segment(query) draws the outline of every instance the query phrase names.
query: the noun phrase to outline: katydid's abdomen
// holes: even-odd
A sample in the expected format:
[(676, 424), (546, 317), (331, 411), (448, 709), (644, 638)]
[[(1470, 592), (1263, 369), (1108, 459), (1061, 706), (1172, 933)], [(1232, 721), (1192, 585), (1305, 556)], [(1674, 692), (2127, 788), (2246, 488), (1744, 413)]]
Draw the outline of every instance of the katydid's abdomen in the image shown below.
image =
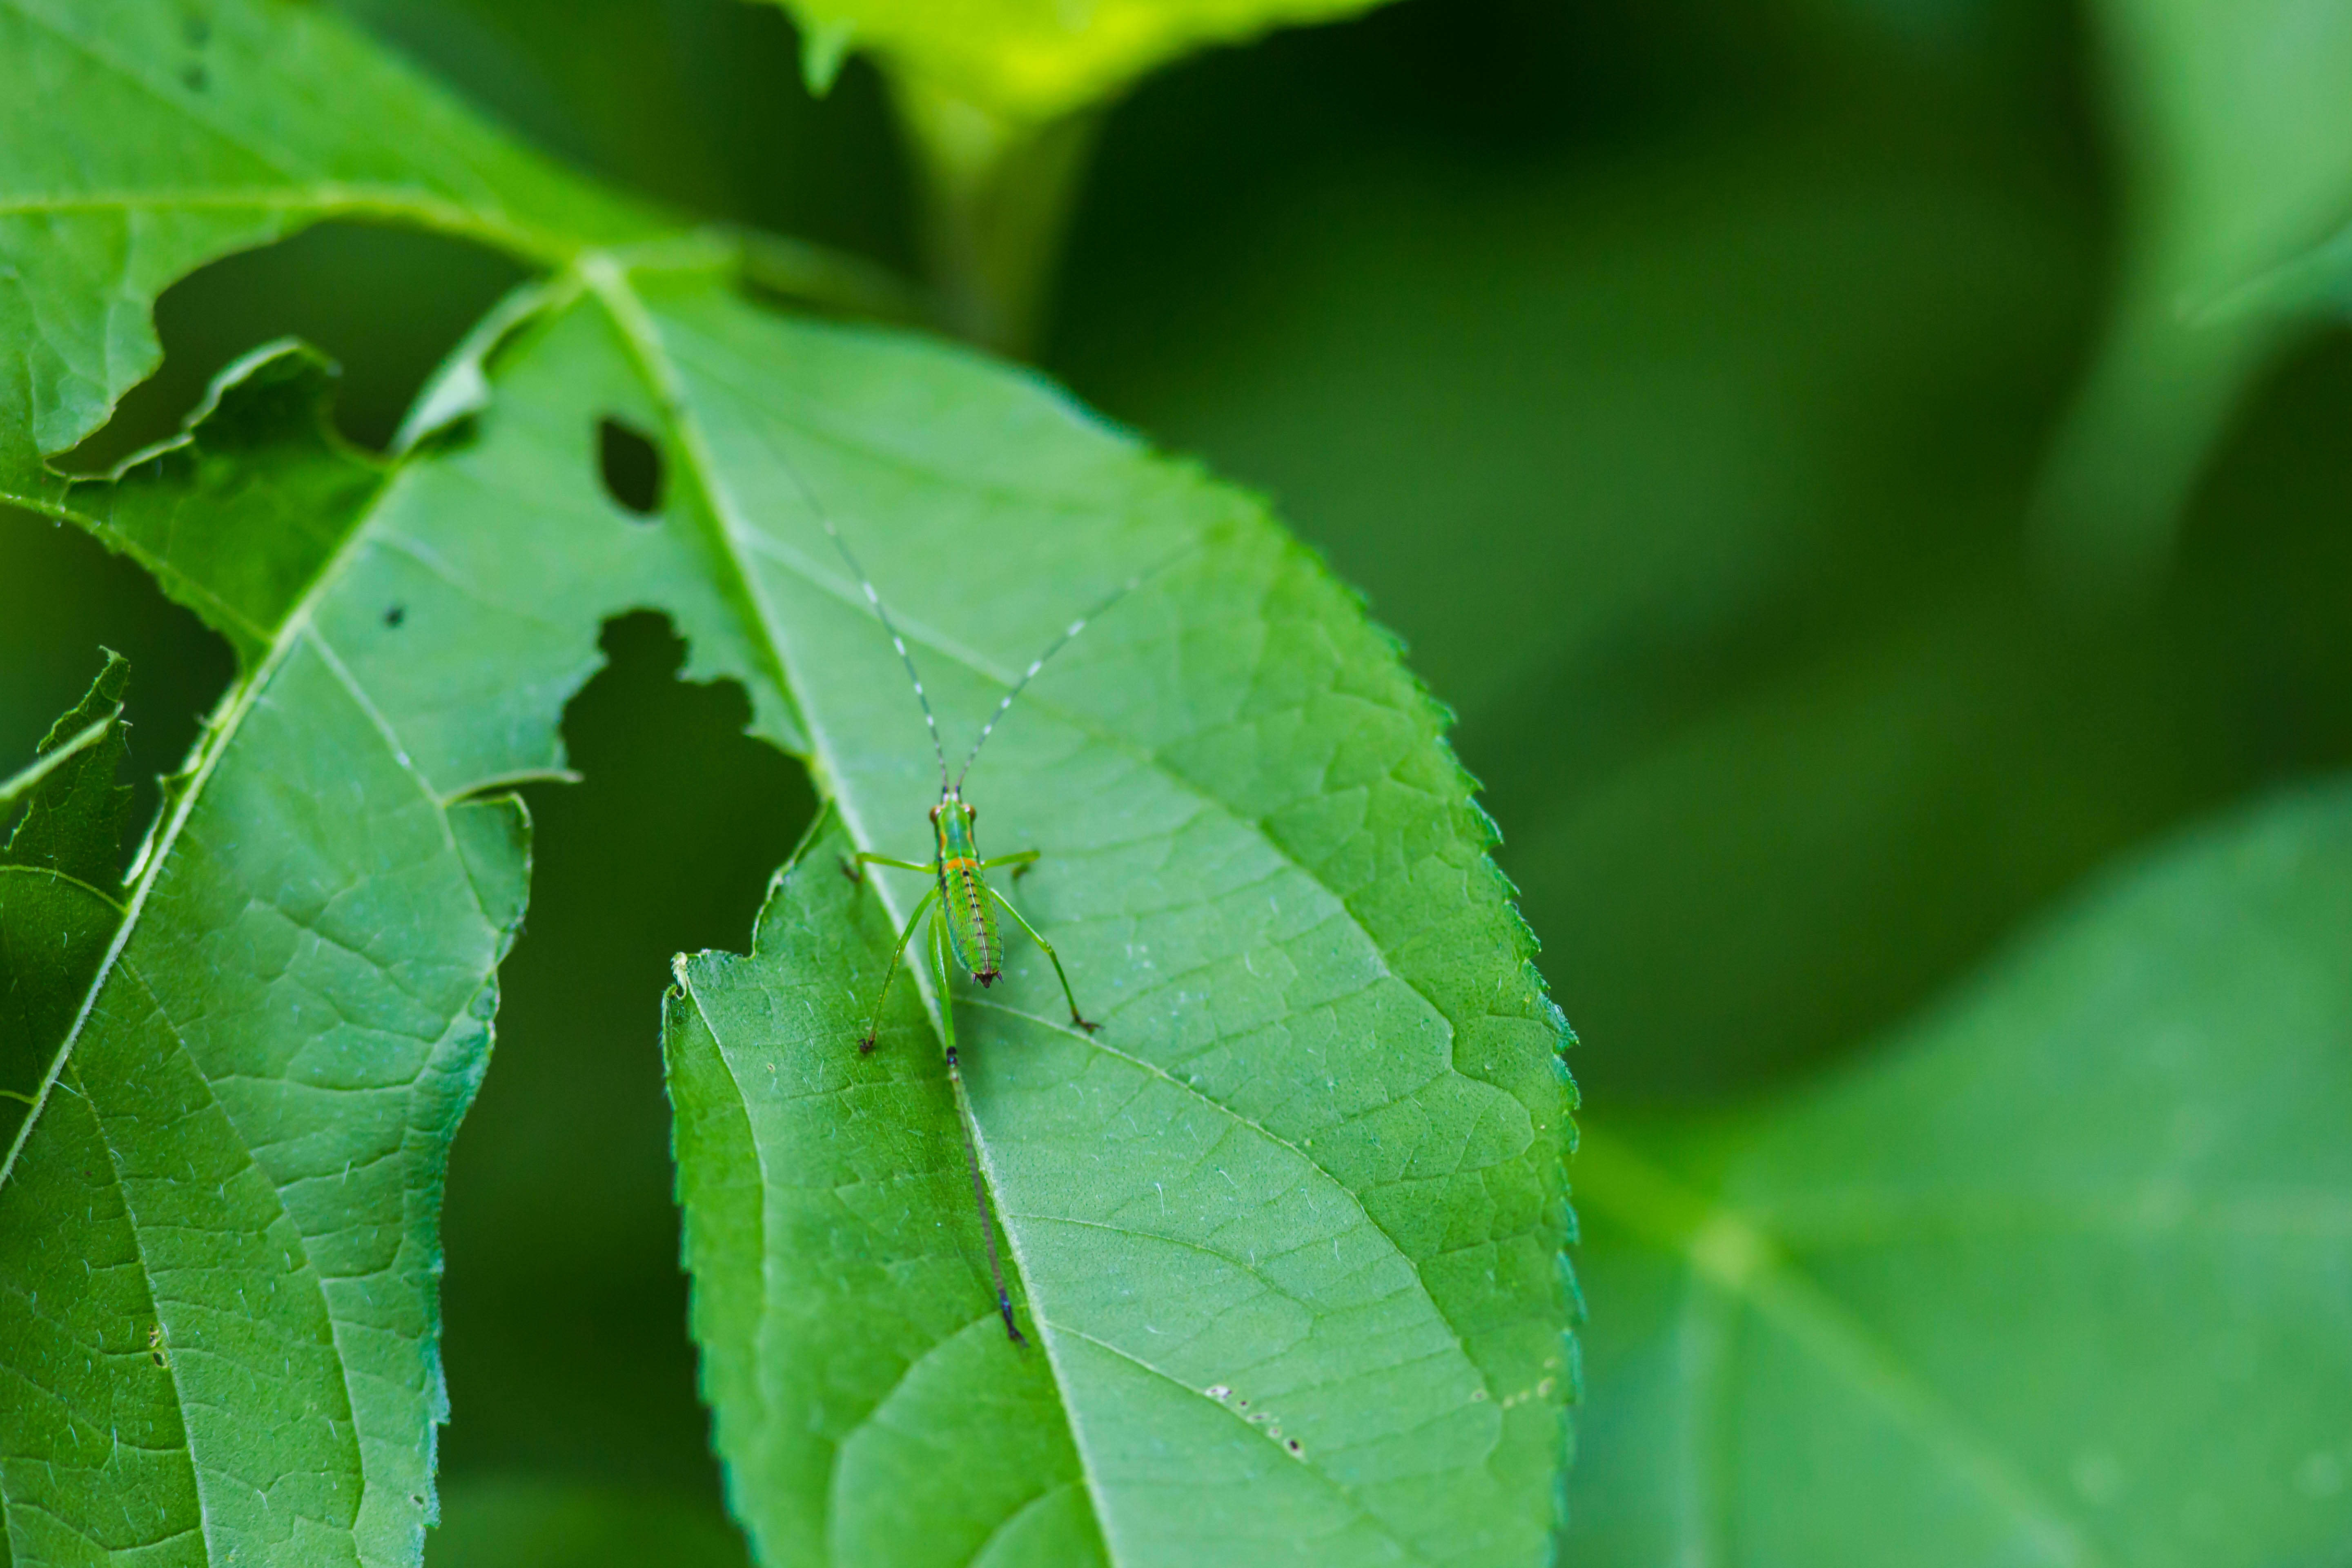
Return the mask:
[(934, 813), (938, 840), (939, 893), (956, 963), (985, 987), (1000, 973), (1002, 949), (968, 810), (956, 804)]

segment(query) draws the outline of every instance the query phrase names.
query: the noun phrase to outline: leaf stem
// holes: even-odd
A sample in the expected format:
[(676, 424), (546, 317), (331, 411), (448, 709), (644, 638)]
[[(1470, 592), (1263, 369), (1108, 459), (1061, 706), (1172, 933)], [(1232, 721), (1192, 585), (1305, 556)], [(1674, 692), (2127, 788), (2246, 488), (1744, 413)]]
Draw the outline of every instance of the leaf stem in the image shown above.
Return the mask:
[(943, 326), (970, 341), (1012, 354), (1024, 353), (1036, 339), (1069, 220), (1102, 119), (1099, 108), (1038, 123), (1010, 119), (906, 71), (891, 76), (894, 102), (918, 166), (922, 240)]

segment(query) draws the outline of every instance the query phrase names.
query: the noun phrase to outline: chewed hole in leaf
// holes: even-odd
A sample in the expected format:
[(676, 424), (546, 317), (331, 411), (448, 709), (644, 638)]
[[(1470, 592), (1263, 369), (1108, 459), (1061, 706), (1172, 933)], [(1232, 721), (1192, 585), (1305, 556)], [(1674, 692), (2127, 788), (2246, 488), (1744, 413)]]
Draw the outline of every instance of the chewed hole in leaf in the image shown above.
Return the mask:
[(121, 398), (110, 422), (55, 462), (68, 473), (100, 473), (150, 445), (174, 436), (218, 370), (258, 345), (289, 335), (313, 344), (343, 368), (332, 408), (337, 427), (347, 439), (370, 451), (385, 447), (419, 388), (477, 321), (525, 275), (511, 260), (462, 240), (386, 226), (335, 222), (204, 266), (169, 288), (155, 300), (155, 330), (164, 355), (161, 368)]
[(664, 487), (664, 466), (659, 447), (646, 434), (618, 419), (608, 416), (599, 421), (597, 434), (599, 474), (607, 495), (625, 510), (644, 521), (653, 521), (659, 512)]
[[(803, 765), (744, 731), (751, 706), (740, 685), (681, 679), (688, 648), (664, 616), (637, 612), (607, 624), (600, 643), (607, 662), (564, 709), (565, 759), (584, 782), (525, 786), (534, 825), (529, 927), (502, 968), (497, 1053), (453, 1155), (446, 1220), (447, 1378), (461, 1420), (443, 1438), (444, 1473), (457, 1485), (510, 1467), (509, 1456), (557, 1423), (625, 1463), (651, 1468), (705, 1429), (679, 1274), (667, 1105), (644, 1024), (646, 998), (659, 994), (677, 952), (745, 945), (768, 879), (816, 810), (814, 791)], [(632, 1399), (597, 1403), (586, 1413), (567, 1402), (583, 1369), (610, 1359), (614, 1342), (632, 1345)], [(546, 1312), (540, 1281), (577, 1281), (562, 1312)], [(413, 603), (404, 637), (428, 634), (423, 606)], [(519, 1165), (508, 1151), (536, 1152)]]

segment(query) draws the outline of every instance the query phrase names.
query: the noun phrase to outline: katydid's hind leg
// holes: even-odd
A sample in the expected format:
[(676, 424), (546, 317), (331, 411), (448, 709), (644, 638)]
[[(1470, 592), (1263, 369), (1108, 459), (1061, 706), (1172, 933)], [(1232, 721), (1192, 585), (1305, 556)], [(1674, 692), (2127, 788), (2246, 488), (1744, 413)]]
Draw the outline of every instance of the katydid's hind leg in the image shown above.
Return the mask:
[(1090, 1035), (1100, 1027), (1099, 1023), (1085, 1018), (1081, 1013), (1066, 974), (1054, 947), (1020, 912), (1011, 902), (992, 888), (989, 893), (1048, 958), (1059, 981), (1070, 1011), (1073, 1024)]
[(927, 891), (918, 903), (894, 947), (890, 962), (867, 1028), (857, 1043), (861, 1054), (870, 1053), (875, 1047), (879, 1026), (888, 994), (914, 931), (937, 896), (937, 889)]
[(994, 1226), (977, 1152), (977, 1135), (967, 1087), (962, 1078), (952, 1021), (952, 978), (943, 920), (935, 920), (931, 930), (932, 955), (939, 981), (939, 996), (947, 1065), (952, 1095), (956, 1102), (978, 1221), (984, 1242), (998, 1308), (1010, 1342), (1016, 1347), (1027, 1344), (1018, 1328), (1006, 1288)]

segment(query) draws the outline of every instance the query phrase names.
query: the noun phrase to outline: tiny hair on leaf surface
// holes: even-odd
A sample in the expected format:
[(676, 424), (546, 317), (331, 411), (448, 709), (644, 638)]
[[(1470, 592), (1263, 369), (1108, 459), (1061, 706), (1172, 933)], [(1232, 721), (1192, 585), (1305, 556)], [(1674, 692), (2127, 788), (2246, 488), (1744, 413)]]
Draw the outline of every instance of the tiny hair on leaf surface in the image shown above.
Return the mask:
[(2192, 834), (2109, 879), (1883, 1052), (1802, 1093), (1729, 1122), (1668, 1120), (1588, 1133), (1576, 1165), (1586, 1279), (1597, 1305), (1566, 1549), (1601, 1566), (1729, 1560), (1770, 1568), (1843, 1562), (2240, 1567), (2335, 1561), (2352, 1534), (2352, 787), (2341, 783), (2284, 795)]

